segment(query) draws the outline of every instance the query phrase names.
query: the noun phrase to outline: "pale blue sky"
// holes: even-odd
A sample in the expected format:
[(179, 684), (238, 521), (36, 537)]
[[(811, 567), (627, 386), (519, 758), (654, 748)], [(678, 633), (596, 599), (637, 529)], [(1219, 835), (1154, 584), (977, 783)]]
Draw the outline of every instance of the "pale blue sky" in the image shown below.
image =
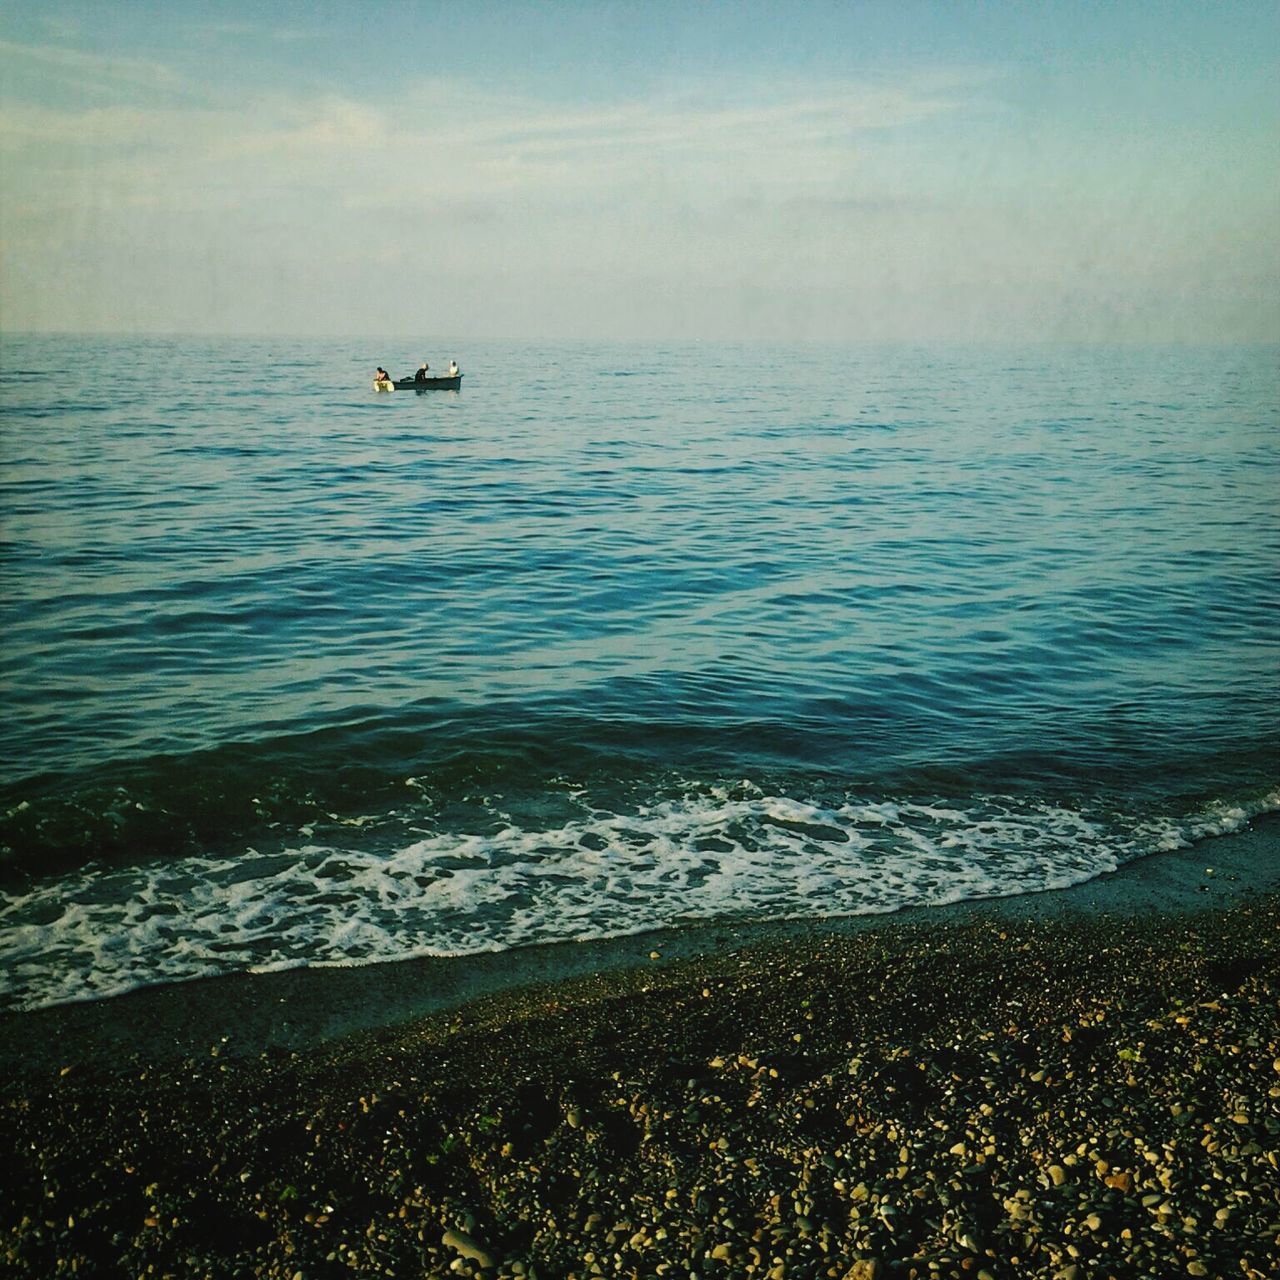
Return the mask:
[(197, 331), (752, 340), (1280, 340), (1280, 5), (1269, 3), (372, 3), (0, 3), (0, 325), (11, 330)]

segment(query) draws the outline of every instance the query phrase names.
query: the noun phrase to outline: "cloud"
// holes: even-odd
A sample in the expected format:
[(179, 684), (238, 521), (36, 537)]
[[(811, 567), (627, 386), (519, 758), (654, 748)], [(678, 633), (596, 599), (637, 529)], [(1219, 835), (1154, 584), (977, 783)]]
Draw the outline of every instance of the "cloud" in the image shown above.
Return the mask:
[(705, 88), (674, 90), (650, 98), (608, 104), (563, 105), (477, 92), (467, 85), (438, 82), (410, 96), (403, 109), (406, 119), (418, 119), (423, 130), (444, 130), (448, 141), (512, 156), (526, 164), (588, 161), (608, 153), (643, 154), (673, 158), (703, 155), (750, 155), (758, 166), (767, 156), (776, 162), (798, 147), (843, 146), (858, 135), (912, 125), (965, 109), (966, 101), (957, 94), (934, 89), (919, 92), (909, 84), (886, 87), (834, 84), (816, 90), (812, 85), (763, 88), (750, 82), (719, 84), (714, 94)]
[(36, 77), (57, 82), (79, 93), (116, 93), (129, 90), (145, 90), (169, 93), (185, 91), (190, 85), (164, 64), (151, 60), (88, 52), (59, 45), (29, 45), (0, 40), (0, 64), (8, 81), (15, 86)]
[(82, 22), (77, 18), (64, 14), (41, 13), (38, 18), (39, 24), (49, 36), (56, 40), (67, 41), (84, 39), (84, 28)]
[[(54, 109), (24, 105), (0, 105), (0, 147), (38, 149), (91, 147), (115, 151), (122, 149), (163, 149), (185, 133), (200, 134), (199, 113), (188, 111), (177, 113), (132, 106), (114, 106), (77, 109)], [(209, 117), (205, 131), (212, 134), (218, 123)]]
[[(100, 191), (136, 188), (131, 199), (188, 208), (194, 190), (218, 204), (218, 192), (240, 188), (248, 201), (261, 190), (334, 193), (366, 209), (421, 201), (429, 206), (509, 199), (557, 210), (650, 201), (721, 205), (774, 190), (780, 199), (822, 194), (833, 200), (858, 198), (848, 186), (860, 140), (964, 109), (953, 92), (842, 85), (753, 95), (747, 86), (721, 91), (716, 100), (693, 90), (601, 107), (552, 103), (515, 95), (489, 93), (463, 82), (439, 80), (422, 84), (393, 107), (336, 95), (307, 99), (278, 94), (243, 100), (53, 108), (22, 103), (0, 109), (0, 147), (39, 157), (46, 174), (77, 167), (94, 170)], [(143, 76), (144, 63), (123, 68), (85, 56), (98, 73)], [(149, 84), (177, 84), (176, 78), (147, 72)]]
[[(13, 272), (1, 298), (8, 313), (75, 328), (76, 316), (116, 315), (126, 299), (150, 325), (319, 328), (422, 314), (423, 282), (406, 264), (427, 269), (431, 305), (484, 328), (487, 315), (508, 317), (513, 332), (807, 333), (909, 335), (951, 330), (1025, 333), (1038, 316), (1120, 312), (1126, 296), (1148, 316), (1208, 299), (1201, 327), (1233, 321), (1217, 280), (1247, 278), (1249, 265), (1276, 258), (1260, 228), (1272, 223), (1246, 162), (1233, 165), (1234, 181), (1208, 182), (1205, 157), (1179, 151), (1179, 165), (1162, 164), (1144, 139), (1113, 142), (1012, 129), (999, 74), (970, 68), (871, 81), (671, 83), (643, 98), (567, 101), (451, 77), (429, 77), (392, 98), (190, 86), (152, 62), (44, 50), (42, 66), (120, 88), (117, 100), (52, 106), (9, 93), (0, 110), (6, 180), (0, 199), (5, 262), (41, 263), (38, 285)], [(26, 47), (0, 43), (0, 60)]]

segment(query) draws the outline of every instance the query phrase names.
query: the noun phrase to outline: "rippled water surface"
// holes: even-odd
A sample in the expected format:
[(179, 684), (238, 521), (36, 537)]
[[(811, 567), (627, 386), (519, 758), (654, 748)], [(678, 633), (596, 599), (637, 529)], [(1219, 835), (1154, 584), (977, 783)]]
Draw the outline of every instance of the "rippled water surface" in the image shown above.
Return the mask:
[(693, 920), (855, 913), (1070, 884), (1142, 855), (1227, 830), (1277, 803), (1277, 353), (1275, 349), (807, 349), (475, 346), (425, 353), (437, 365), (456, 355), (465, 374), (461, 392), (373, 392), (374, 366), (405, 375), (423, 355), (388, 343), (4, 338), (0, 353), (5, 714), (0, 730), (0, 1002), (40, 1004), (245, 967), (355, 962), (620, 933)]

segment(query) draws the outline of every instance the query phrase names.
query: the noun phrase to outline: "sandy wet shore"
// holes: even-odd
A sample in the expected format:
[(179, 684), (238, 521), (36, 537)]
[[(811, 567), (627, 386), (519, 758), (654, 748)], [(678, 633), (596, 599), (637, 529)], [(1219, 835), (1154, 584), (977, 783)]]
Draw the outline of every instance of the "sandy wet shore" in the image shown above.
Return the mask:
[[(637, 938), (576, 958), (547, 947), (536, 970), (499, 964), (435, 984), (436, 1012), (424, 1014), (401, 992), (450, 967), (407, 965), (194, 984), (183, 1007), (172, 991), (6, 1019), (1, 1029), (9, 1065), (0, 1138), (6, 1185), (0, 1215), (6, 1263), (16, 1275), (339, 1276), (737, 1277), (1000, 1276), (1270, 1276), (1280, 1268), (1280, 914), (1277, 824), (1271, 822), (1061, 894), (830, 926)], [(334, 1042), (321, 1036), (364, 1019), (385, 1025)], [(309, 1022), (292, 1008), (300, 998), (318, 1005)], [(574, 976), (574, 964), (596, 962), (598, 973)], [(281, 999), (293, 1025), (278, 1035)]]

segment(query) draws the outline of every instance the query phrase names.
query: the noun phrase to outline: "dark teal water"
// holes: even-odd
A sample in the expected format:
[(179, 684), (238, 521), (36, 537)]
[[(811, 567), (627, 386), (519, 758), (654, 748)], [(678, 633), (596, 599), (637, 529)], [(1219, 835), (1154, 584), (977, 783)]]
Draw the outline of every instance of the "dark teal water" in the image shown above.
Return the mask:
[[(483, 345), (423, 351), (385, 342), (5, 338), (0, 371), (4, 717), (0, 733), (0, 1000), (34, 1005), (245, 967), (346, 963), (612, 934), (692, 920), (856, 913), (1075, 883), (1130, 859), (1237, 828), (1280, 801), (1277, 761), (1278, 371), (1276, 348), (807, 349)], [(371, 371), (381, 362), (398, 375), (457, 356), (463, 391), (375, 394)]]

